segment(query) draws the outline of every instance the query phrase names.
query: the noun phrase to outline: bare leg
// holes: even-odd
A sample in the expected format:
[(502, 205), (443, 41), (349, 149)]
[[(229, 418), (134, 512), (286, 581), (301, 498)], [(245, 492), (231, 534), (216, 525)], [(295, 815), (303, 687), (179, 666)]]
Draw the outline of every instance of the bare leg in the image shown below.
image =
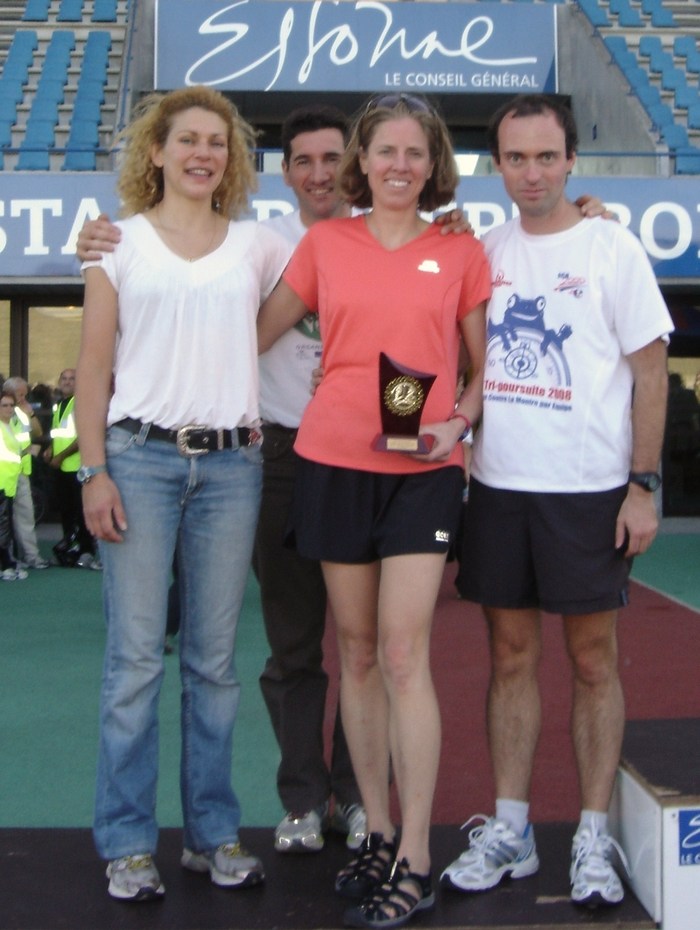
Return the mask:
[(624, 699), (618, 671), (618, 658), (616, 628), (617, 612), (611, 611), (587, 615), (569, 616), (563, 619), (568, 652), (572, 662), (574, 676), (572, 720), (572, 733), (580, 783), (582, 808), (604, 812), (608, 810), (621, 750), (624, 727)]
[(337, 628), (341, 672), (340, 685), (340, 699), (343, 724), (357, 782), (367, 814), (369, 832), (379, 832), (389, 840), (393, 839), (394, 829), (389, 812), (389, 765), (388, 702), (377, 659), (377, 613), (380, 563), (357, 565), (325, 562), (322, 566), (327, 589)]
[(537, 673), (541, 651), (539, 611), (533, 610), (510, 610), (485, 608), (485, 614), (489, 623), (492, 670), (487, 707), (487, 724), (497, 797), (528, 801), (529, 797), (534, 755), (541, 727), (541, 709)]
[(438, 768), (441, 736), (439, 709), (430, 671), (430, 635), (435, 603), (444, 570), (445, 556), (434, 554), (413, 554), (384, 559), (382, 563), (379, 599), (379, 660), (388, 696), (391, 752), (402, 812), (402, 833), (397, 859), (407, 858), (413, 872), (425, 875), (430, 869), (429, 834), (433, 799)]

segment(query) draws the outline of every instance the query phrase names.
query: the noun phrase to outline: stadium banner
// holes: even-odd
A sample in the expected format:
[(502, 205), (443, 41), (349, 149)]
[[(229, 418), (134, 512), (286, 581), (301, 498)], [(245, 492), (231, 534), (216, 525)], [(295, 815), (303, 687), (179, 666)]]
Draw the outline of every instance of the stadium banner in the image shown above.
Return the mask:
[(166, 90), (194, 84), (205, 84), (224, 91), (347, 91), (372, 93), (384, 90), (443, 93), (481, 93), (556, 92), (556, 6), (551, 4), (399, 3), (370, 0), (291, 0), (240, 0), (231, 4), (217, 0), (156, 0), (154, 89)]
[[(47, 174), (30, 172), (0, 175), (0, 288), (3, 278), (20, 279), (30, 284), (32, 278), (80, 276), (75, 253), (76, 236), (85, 221), (103, 212), (115, 218), (118, 212), (118, 202), (115, 190), (116, 176), (108, 173)], [(700, 282), (700, 186), (695, 178), (611, 178), (580, 176), (569, 179), (567, 190), (572, 199), (585, 192), (600, 197), (641, 240), (659, 280), (688, 279)], [(513, 217), (514, 208), (498, 176), (462, 178), (454, 203), (464, 210), (478, 235)], [(251, 200), (250, 218), (261, 220), (294, 210), (294, 197), (280, 175), (259, 175), (259, 189)]]

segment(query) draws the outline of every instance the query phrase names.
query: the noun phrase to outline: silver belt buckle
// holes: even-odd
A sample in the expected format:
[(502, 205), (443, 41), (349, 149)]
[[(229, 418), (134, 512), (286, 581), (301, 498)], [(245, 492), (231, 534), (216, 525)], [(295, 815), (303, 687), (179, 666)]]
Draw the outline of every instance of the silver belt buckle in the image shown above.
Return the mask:
[(191, 434), (197, 432), (201, 433), (206, 431), (203, 427), (195, 425), (188, 425), (177, 430), (176, 446), (177, 450), (182, 456), (189, 457), (207, 454), (209, 450), (205, 448), (199, 449), (190, 449), (189, 442)]

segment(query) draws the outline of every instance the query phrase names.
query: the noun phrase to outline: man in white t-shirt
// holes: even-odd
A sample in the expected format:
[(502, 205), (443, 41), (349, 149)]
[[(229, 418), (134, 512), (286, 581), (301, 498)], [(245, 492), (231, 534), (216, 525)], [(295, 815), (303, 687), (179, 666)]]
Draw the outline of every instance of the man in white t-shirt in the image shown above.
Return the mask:
[(635, 237), (616, 223), (581, 218), (579, 209), (566, 198), (564, 185), (576, 159), (576, 129), (570, 111), (555, 100), (535, 95), (510, 100), (494, 115), (489, 132), (490, 147), (507, 191), (521, 212), (518, 218), (490, 232), (483, 241), (492, 267), (494, 291), (489, 306), (483, 420), (475, 442), (458, 586), (461, 595), (482, 604), (489, 627), (492, 666), (487, 711), (489, 738), (496, 789), (496, 813), (471, 829), (469, 848), (443, 872), (443, 884), (464, 891), (484, 891), (508, 876), (519, 878), (535, 873), (539, 866), (529, 811), (531, 776), (541, 720), (537, 670), (540, 653), (540, 610), (561, 614), (573, 678), (572, 736), (579, 776), (582, 816), (572, 844), (571, 901), (589, 906), (618, 904), (625, 893), (610, 860), (617, 845), (607, 831), (607, 813), (620, 754), (624, 724), (624, 702), (617, 666), (616, 611), (626, 603), (631, 557), (648, 549), (658, 528), (655, 500), (666, 407), (666, 343), (673, 326), (646, 255)]
[[(321, 345), (317, 314), (309, 314), (260, 357), (260, 408), (263, 421), (263, 491), (253, 564), (260, 584), (264, 620), (271, 652), (259, 681), (281, 752), (276, 785), (286, 813), (275, 832), (275, 848), (280, 852), (314, 852), (324, 848), (324, 832), (330, 823), (347, 834), (348, 847), (357, 848), (365, 837), (366, 821), (338, 711), (336, 715), (330, 766), (325, 762), (323, 733), (328, 677), (322, 666), (327, 595), (319, 562), (300, 557), (285, 541), (298, 459), (293, 447), (301, 417), (310, 398), (312, 372), (320, 363)], [(334, 107), (310, 106), (293, 110), (282, 125), (283, 177), (297, 198), (299, 210), (266, 221), (296, 246), (311, 225), (328, 218), (349, 215), (349, 209), (340, 200), (335, 187), (336, 172), (346, 146), (347, 119)], [(331, 799), (335, 804), (331, 822), (329, 806)]]

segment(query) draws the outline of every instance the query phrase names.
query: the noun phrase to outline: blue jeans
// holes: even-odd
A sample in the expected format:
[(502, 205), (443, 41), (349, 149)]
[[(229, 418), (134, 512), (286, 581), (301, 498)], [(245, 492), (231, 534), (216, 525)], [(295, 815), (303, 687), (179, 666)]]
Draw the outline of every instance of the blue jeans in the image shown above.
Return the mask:
[(94, 834), (97, 850), (105, 859), (156, 851), (158, 827), (155, 818), (158, 757), (158, 701), (164, 669), (163, 657), (168, 591), (174, 554), (177, 550), (181, 599), (180, 666), (182, 688), (181, 717), (182, 750), (180, 779), (185, 846), (198, 852), (237, 840), (241, 809), (231, 784), (232, 735), (240, 689), (234, 662), (235, 635), (250, 564), (261, 489), (261, 452), (259, 447), (225, 450), (185, 459), (173, 445), (114, 427), (108, 433), (106, 447), (109, 472), (119, 489), (129, 525), (122, 543), (102, 543), (103, 590), (107, 635), (100, 708), (100, 730)]

